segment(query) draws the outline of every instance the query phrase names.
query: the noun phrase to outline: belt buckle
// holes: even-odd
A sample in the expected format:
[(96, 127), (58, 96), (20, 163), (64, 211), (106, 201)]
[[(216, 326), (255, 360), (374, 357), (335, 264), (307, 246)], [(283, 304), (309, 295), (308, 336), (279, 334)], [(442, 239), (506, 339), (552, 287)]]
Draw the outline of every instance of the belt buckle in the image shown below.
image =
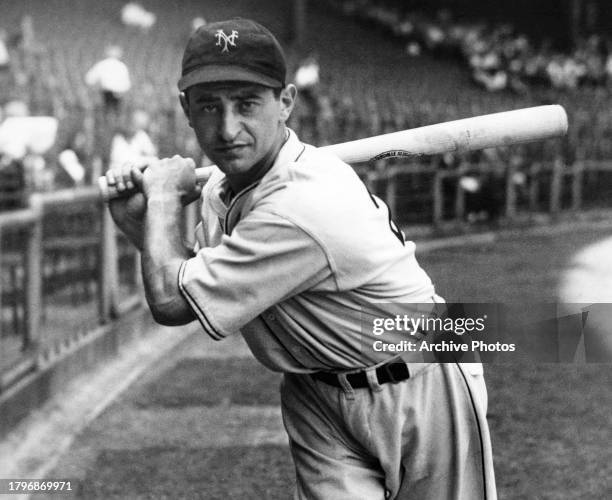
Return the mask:
[(399, 382), (395, 377), (391, 371), (390, 369), (391, 363), (383, 364), (380, 368), (384, 369), (383, 370), (387, 375), (391, 383), (395, 383)]
[[(410, 378), (410, 373), (408, 368), (406, 364), (402, 362), (392, 362), (379, 367), (384, 369), (391, 383), (398, 383)], [(394, 365), (402, 366), (405, 373), (397, 373), (402, 378), (397, 378), (394, 374), (392, 368), (393, 364)]]

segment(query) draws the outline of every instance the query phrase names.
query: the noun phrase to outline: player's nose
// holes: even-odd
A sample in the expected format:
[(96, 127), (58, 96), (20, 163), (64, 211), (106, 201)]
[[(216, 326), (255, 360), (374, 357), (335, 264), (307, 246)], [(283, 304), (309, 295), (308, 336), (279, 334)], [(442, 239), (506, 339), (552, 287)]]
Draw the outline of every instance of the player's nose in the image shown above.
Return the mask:
[(241, 125), (239, 117), (231, 110), (224, 110), (224, 111), (218, 125), (218, 132), (221, 139), (225, 142), (232, 142), (237, 136), (241, 129)]

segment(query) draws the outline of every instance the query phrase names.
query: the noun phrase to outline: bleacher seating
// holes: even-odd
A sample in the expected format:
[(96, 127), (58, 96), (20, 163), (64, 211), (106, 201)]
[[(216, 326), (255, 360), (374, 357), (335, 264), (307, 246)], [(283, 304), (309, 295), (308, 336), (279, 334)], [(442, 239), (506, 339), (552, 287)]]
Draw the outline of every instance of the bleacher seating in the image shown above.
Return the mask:
[[(329, 98), (334, 118), (331, 124), (310, 134), (313, 142), (336, 142), (394, 130), (554, 101), (565, 105), (570, 115), (571, 132), (561, 152), (570, 157), (575, 155), (579, 145), (590, 158), (610, 157), (612, 146), (609, 139), (612, 118), (601, 110), (611, 109), (608, 93), (599, 89), (582, 89), (574, 91), (535, 90), (523, 95), (486, 93), (472, 85), (468, 70), (448, 60), (440, 61), (428, 56), (409, 57), (390, 33), (358, 25), (338, 12), (331, 12), (324, 1), (309, 3), (306, 39), (300, 47), (287, 45), (292, 70), (305, 53), (315, 51), (320, 57), (322, 79), (320, 92)], [(96, 96), (83, 84), (83, 76), (89, 66), (99, 58), (105, 46), (110, 42), (122, 46), (135, 83), (129, 98), (130, 108), (145, 107), (152, 116), (160, 116), (156, 139), (166, 143), (165, 151), (181, 146), (181, 136), (189, 132), (180, 115), (172, 112), (176, 106), (176, 81), (183, 46), (188, 36), (192, 18), (200, 14), (210, 21), (239, 13), (254, 15), (282, 36), (286, 34), (287, 9), (283, 2), (234, 1), (230, 4), (220, 1), (199, 2), (194, 0), (175, 2), (151, 0), (142, 5), (158, 15), (158, 21), (149, 31), (133, 30), (121, 23), (119, 12), (124, 2), (119, 1), (97, 2), (90, 0), (3, 1), (3, 15), (0, 22), (9, 32), (19, 26), (23, 15), (32, 15), (35, 39), (30, 55), (17, 66), (33, 112), (62, 112), (69, 116), (70, 109), (90, 107)], [(178, 136), (175, 143), (167, 144), (170, 131)], [(179, 117), (177, 123), (168, 123), (168, 116)], [(65, 116), (66, 127), (74, 127), (69, 117)], [(291, 125), (299, 127), (300, 120), (296, 118)], [(257, 14), (252, 8), (255, 2), (258, 6)]]

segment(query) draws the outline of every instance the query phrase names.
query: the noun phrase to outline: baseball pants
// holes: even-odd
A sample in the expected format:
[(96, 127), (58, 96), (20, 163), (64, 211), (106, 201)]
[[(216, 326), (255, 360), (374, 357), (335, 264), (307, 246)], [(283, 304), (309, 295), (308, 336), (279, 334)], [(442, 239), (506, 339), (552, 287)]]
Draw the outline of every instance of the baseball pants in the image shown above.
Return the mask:
[(372, 368), (368, 374), (369, 388), (352, 389), (348, 383), (339, 388), (302, 374), (285, 374), (281, 387), (282, 414), (296, 470), (297, 489), (295, 495), (296, 500), (377, 500), (387, 499), (410, 500), (496, 500), (496, 494), (491, 446), (486, 418), (487, 396), (481, 364), (431, 364), (407, 363), (411, 377), (403, 382), (379, 385)]

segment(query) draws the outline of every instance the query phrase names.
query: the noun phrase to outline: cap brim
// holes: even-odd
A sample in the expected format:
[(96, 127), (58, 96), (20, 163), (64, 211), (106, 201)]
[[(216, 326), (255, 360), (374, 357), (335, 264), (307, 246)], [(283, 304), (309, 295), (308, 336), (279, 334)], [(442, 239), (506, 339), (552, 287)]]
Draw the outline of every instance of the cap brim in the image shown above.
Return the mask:
[(267, 87), (276, 88), (282, 87), (283, 83), (278, 80), (240, 66), (222, 65), (208, 65), (192, 71), (181, 77), (178, 83), (179, 90), (183, 91), (189, 87), (198, 84), (225, 81), (241, 81), (259, 84)]

